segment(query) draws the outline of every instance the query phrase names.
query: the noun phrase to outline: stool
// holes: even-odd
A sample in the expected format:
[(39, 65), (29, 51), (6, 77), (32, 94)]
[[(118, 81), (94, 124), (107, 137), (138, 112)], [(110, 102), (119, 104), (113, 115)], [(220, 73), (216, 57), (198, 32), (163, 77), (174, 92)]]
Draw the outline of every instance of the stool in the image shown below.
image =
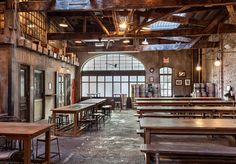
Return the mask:
[(98, 125), (100, 125), (100, 121), (102, 118), (105, 126), (105, 115), (101, 113), (94, 113), (93, 112), (92, 117), (95, 118), (96, 122), (95, 122), (98, 130)]
[(69, 124), (70, 120), (69, 122), (69, 114), (59, 114), (59, 116), (61, 120), (62, 125), (66, 125)]
[[(57, 156), (59, 156), (60, 161), (61, 160), (60, 151), (59, 144), (59, 140), (57, 136), (52, 135), (50, 138), (51, 143), (52, 141), (56, 141), (57, 143), (57, 152), (51, 152), (49, 153), (54, 154), (50, 157), (53, 158)], [(43, 153), (39, 155), (38, 154), (38, 143), (40, 142), (44, 142), (45, 144), (46, 140), (45, 136), (42, 137), (38, 138), (37, 137), (36, 148), (36, 158), (43, 158), (42, 156), (46, 154), (44, 153)]]
[(111, 117), (111, 112), (112, 106), (110, 105), (104, 105), (103, 107), (102, 105), (102, 110), (104, 115), (107, 116)]
[(115, 104), (114, 109), (119, 108), (117, 109), (121, 109), (121, 102), (119, 101), (115, 101)]
[[(62, 123), (62, 118), (60, 116), (56, 116), (56, 122), (55, 123), (57, 128), (59, 128)], [(52, 116), (49, 116), (48, 119), (48, 123), (52, 123)]]

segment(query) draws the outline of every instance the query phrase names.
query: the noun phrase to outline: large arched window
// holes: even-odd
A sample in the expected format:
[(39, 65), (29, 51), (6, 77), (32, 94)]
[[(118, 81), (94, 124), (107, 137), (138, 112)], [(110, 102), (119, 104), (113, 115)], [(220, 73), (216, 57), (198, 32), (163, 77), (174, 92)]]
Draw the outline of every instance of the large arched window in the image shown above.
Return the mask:
[(82, 97), (86, 97), (90, 94), (98, 95), (102, 97), (113, 97), (113, 94), (122, 93), (127, 94), (127, 96), (131, 96), (131, 84), (145, 84), (145, 69), (143, 64), (135, 58), (131, 56), (123, 54), (108, 54), (106, 55), (101, 55), (91, 59), (86, 63), (84, 65), (82, 69)]
[(161, 67), (159, 71), (160, 77), (160, 82), (161, 96), (164, 97), (171, 97), (172, 95), (172, 68), (166, 67), (162, 67), (162, 69)]

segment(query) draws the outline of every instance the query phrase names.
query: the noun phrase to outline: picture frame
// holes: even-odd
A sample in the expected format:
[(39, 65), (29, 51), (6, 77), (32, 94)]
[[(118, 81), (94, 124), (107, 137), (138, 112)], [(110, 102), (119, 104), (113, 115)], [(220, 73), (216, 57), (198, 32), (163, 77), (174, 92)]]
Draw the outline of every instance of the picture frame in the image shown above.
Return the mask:
[(178, 77), (185, 77), (186, 76), (186, 72), (184, 71), (179, 71), (178, 73)]
[(179, 79), (175, 80), (175, 85), (178, 86), (182, 86), (183, 84), (183, 80)]
[(149, 82), (154, 82), (154, 77), (152, 76), (149, 77)]
[(185, 86), (190, 86), (191, 84), (191, 80), (189, 79), (185, 79), (185, 84), (184, 82)]

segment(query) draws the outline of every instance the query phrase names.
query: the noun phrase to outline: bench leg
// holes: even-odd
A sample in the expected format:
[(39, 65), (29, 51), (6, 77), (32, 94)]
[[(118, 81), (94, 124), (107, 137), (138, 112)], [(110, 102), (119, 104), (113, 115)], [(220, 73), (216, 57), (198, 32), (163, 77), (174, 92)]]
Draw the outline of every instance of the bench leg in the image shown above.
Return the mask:
[(145, 153), (145, 164), (151, 164), (151, 157), (150, 153)]

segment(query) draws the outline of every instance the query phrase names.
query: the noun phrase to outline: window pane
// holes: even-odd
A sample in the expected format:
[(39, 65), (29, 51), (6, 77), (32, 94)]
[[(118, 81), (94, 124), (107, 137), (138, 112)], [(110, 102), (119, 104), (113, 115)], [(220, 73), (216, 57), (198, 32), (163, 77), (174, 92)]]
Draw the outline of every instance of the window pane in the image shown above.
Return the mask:
[(96, 76), (90, 76), (90, 82), (96, 82)]
[(100, 96), (103, 97), (105, 96), (104, 88), (105, 84), (103, 83), (98, 83), (98, 93), (100, 93)]
[(114, 83), (114, 94), (121, 93), (120, 87), (120, 83)]
[(82, 95), (83, 97), (87, 97), (88, 91), (88, 83), (82, 83)]
[(127, 94), (128, 97), (128, 83), (122, 83), (121, 91), (122, 89), (121, 93), (126, 94)]
[(89, 91), (90, 94), (97, 93), (96, 87), (96, 83), (90, 83), (90, 93)]
[(104, 82), (104, 76), (98, 76), (98, 82)]
[(112, 82), (112, 76), (106, 76), (105, 79), (106, 82)]
[(106, 89), (105, 87), (106, 91), (106, 92), (105, 96), (108, 97), (112, 97), (112, 83), (106, 83), (105, 85)]
[(130, 76), (130, 82), (137, 82), (137, 76)]
[(138, 81), (141, 82), (145, 82), (145, 76), (138, 76)]
[(114, 76), (114, 82), (120, 82), (120, 76)]
[(89, 80), (88, 76), (82, 76), (82, 82), (88, 82), (88, 78)]
[(122, 76), (121, 79), (122, 82), (128, 82), (128, 76)]

